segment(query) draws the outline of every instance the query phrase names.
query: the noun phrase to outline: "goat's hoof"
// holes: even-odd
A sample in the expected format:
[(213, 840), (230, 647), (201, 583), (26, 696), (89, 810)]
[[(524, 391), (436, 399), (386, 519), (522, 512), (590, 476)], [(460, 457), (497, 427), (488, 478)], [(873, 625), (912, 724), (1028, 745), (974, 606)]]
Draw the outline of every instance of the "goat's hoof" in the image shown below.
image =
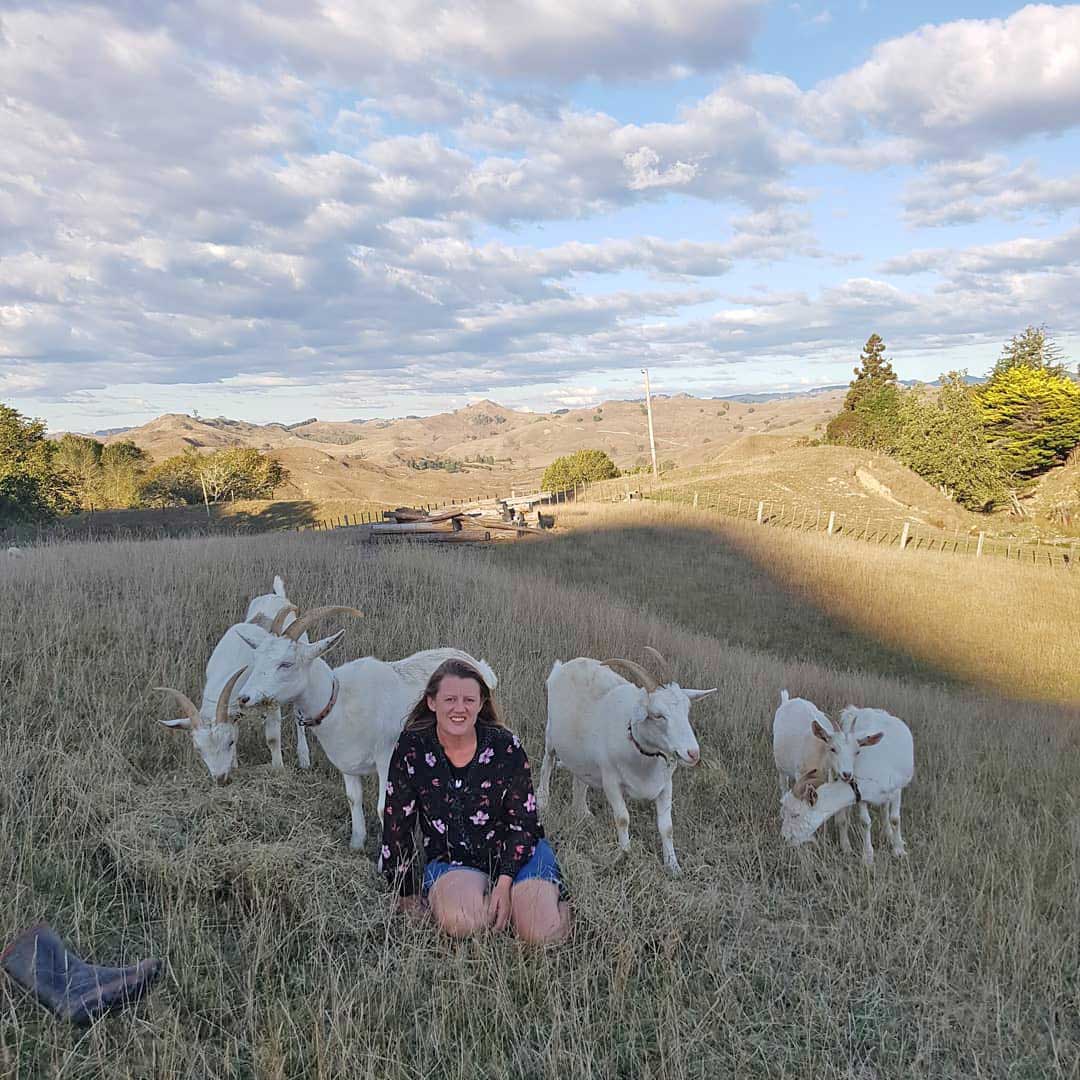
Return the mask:
[(677, 878), (681, 876), (683, 872), (678, 862), (666, 863), (666, 869), (669, 875), (674, 878)]
[(893, 849), (892, 853), (895, 858), (903, 858), (907, 857), (906, 847), (902, 846)]
[(365, 846), (365, 842), (366, 838), (360, 838), (358, 839), (354, 837), (350, 841), (350, 848), (355, 851), (362, 851)]

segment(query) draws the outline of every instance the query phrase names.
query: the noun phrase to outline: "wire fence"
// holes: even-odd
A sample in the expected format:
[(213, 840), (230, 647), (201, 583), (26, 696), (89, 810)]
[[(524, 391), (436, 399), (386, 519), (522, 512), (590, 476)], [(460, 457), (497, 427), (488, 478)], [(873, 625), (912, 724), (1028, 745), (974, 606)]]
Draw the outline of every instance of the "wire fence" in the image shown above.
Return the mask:
[(999, 558), (1049, 568), (1072, 569), (1080, 556), (1080, 542), (1025, 541), (988, 535), (986, 531), (950, 532), (911, 518), (891, 517), (832, 509), (815, 504), (766, 498), (704, 485), (664, 486), (635, 476), (631, 485), (625, 478), (588, 484), (588, 497), (605, 501), (621, 501), (637, 498), (655, 502), (681, 505), (770, 526), (844, 537), (882, 546), (893, 546), (906, 551), (934, 552), (942, 555)]

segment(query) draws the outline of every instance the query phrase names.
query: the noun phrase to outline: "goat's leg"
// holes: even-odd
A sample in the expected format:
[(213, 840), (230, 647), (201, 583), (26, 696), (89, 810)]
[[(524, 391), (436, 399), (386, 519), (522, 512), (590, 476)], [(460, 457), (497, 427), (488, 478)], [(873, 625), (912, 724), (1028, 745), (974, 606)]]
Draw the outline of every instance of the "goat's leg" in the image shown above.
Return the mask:
[(351, 849), (358, 850), (363, 848), (366, 838), (366, 829), (362, 798), (363, 794), (362, 780), (359, 775), (343, 774), (343, 778), (347, 796), (350, 804), (352, 830), (350, 842)]
[(901, 830), (901, 801), (902, 791), (898, 789), (892, 799), (881, 808), (885, 816), (886, 826), (892, 848), (892, 854), (896, 857), (904, 857), (907, 853)]
[(538, 811), (542, 815), (550, 801), (550, 787), (552, 775), (556, 764), (556, 754), (553, 747), (545, 739), (545, 748), (538, 785), (535, 792)]
[(630, 847), (629, 830), (629, 814), (618, 778), (613, 775), (607, 774), (602, 776), (602, 783), (603, 789), (613, 813), (619, 846), (622, 851), (628, 851)]
[(574, 776), (572, 780), (572, 810), (575, 815), (582, 818), (592, 818), (593, 814), (588, 804), (588, 784)]
[(284, 769), (281, 747), (281, 711), (279, 705), (274, 705), (267, 708), (264, 714), (264, 736), (271, 755), (271, 768), (276, 769)]
[(310, 769), (311, 763), (310, 751), (307, 736), (307, 728), (298, 721), (295, 723), (296, 733), (296, 739), (298, 766), (302, 769)]
[(864, 862), (868, 865), (872, 864), (874, 859), (874, 854), (871, 835), (871, 817), (869, 806), (864, 802), (858, 802), (858, 810), (863, 829), (863, 852), (862, 857)]
[(835, 815), (835, 820), (841, 852), (845, 854), (851, 854), (852, 848), (849, 832), (849, 811), (847, 806)]
[(681, 869), (677, 860), (673, 844), (673, 832), (672, 809), (673, 787), (671, 775), (655, 802), (658, 831), (660, 835), (665, 865), (672, 875), (677, 875), (681, 873)]

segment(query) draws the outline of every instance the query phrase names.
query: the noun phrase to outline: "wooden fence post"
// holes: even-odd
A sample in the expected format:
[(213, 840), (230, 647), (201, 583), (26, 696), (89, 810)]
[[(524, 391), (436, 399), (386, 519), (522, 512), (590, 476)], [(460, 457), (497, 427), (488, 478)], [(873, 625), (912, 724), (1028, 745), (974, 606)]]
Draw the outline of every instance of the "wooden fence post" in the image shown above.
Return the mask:
[(976, 553), (976, 557), (981, 557), (983, 553), (985, 534), (984, 532), (980, 532), (978, 538)]
[(900, 550), (904, 550), (906, 547), (908, 542), (910, 531), (910, 522), (905, 522), (903, 528), (899, 544)]
[(827, 527), (827, 535), (833, 535), (835, 528), (835, 511), (830, 511)]
[(698, 493), (695, 489), (693, 496), (693, 506), (696, 510), (698, 508), (699, 498)]
[(764, 508), (764, 501), (758, 501), (757, 520), (757, 524), (763, 524)]

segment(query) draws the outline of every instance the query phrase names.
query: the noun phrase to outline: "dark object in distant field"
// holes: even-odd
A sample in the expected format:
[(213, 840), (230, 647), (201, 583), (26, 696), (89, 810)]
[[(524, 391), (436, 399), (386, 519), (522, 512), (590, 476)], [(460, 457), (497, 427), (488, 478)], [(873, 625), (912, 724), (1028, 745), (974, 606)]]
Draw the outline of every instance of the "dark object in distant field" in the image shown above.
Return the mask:
[(77, 1024), (87, 1024), (102, 1015), (138, 1000), (160, 972), (163, 961), (149, 958), (129, 967), (107, 967), (88, 964), (71, 951), (47, 924), (42, 923), (20, 933), (0, 956), (0, 965), (15, 982), (35, 995), (41, 1003), (56, 1015)]

